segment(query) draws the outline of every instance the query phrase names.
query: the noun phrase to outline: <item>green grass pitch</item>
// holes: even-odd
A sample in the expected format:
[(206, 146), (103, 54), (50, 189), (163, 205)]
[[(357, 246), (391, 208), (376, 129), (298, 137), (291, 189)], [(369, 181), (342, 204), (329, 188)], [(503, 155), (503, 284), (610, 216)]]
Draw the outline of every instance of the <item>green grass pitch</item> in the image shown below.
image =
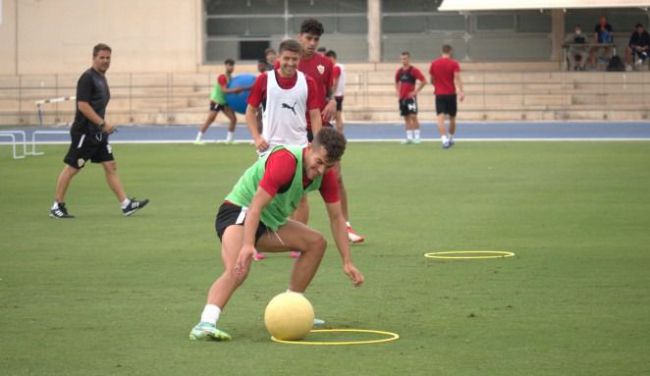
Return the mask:
[[(263, 324), (263, 311), (268, 299), (285, 290), (292, 260), (283, 254), (254, 264), (249, 279), (231, 301), (218, 325), (235, 337), (230, 343), (195, 343), (188, 340), (189, 329), (198, 321), (208, 286), (221, 271), (219, 247), (213, 227), (215, 210), (244, 169), (255, 159), (252, 146), (114, 145), (120, 174), (129, 195), (152, 199), (149, 207), (126, 219), (105, 183), (101, 166), (91, 165), (75, 178), (65, 201), (75, 220), (59, 221), (47, 217), (66, 146), (45, 146), (46, 155), (14, 162), (7, 145), (0, 148), (0, 375), (575, 375), (650, 375), (650, 142), (591, 142), (459, 143), (447, 152), (437, 145), (351, 144), (343, 163), (354, 228), (368, 237), (365, 244), (353, 247), (354, 261), (367, 277), (364, 287), (354, 289), (342, 273), (338, 253), (332, 243), (307, 296), (330, 328), (376, 329), (400, 333), (399, 341), (378, 345), (317, 347), (284, 345), (271, 342)], [(438, 261), (424, 259), (423, 253), (438, 250), (491, 250), (513, 250), (517, 257), (500, 260)], [(311, 196), (311, 225), (330, 236), (324, 208), (317, 193)]]

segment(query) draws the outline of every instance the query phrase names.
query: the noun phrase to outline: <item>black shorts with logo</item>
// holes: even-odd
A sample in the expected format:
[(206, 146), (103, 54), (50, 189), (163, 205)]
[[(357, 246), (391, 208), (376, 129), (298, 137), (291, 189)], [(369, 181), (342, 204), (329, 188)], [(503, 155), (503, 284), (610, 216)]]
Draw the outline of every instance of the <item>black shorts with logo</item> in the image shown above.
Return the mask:
[(417, 114), (418, 112), (417, 103), (417, 99), (415, 98), (407, 98), (405, 99), (400, 99), (399, 101), (399, 105), (400, 115), (402, 116), (406, 116), (412, 114)]
[[(236, 225), (243, 226), (246, 216), (247, 208), (239, 206), (229, 202), (224, 202), (219, 209), (215, 221), (215, 229), (220, 240), (221, 240), (226, 228), (232, 225)], [(260, 237), (266, 233), (271, 231), (260, 220), (255, 236), (256, 244)]]
[(227, 105), (219, 104), (213, 101), (211, 101), (210, 104), (210, 111), (219, 112), (219, 111), (223, 111), (224, 109)]
[(85, 133), (72, 130), (70, 131), (71, 139), (71, 143), (68, 151), (63, 161), (72, 167), (79, 169), (83, 168), (86, 162), (90, 160), (94, 163), (100, 163), (114, 160), (111, 146), (108, 142), (108, 135), (101, 133)]
[(342, 96), (335, 96), (334, 98), (336, 102), (336, 110), (337, 112), (341, 112), (342, 110), (342, 105), (344, 97)]
[(439, 114), (447, 114), (452, 117), (455, 117), (457, 113), (457, 96), (454, 94), (450, 95), (436, 95), (436, 112), (439, 116)]

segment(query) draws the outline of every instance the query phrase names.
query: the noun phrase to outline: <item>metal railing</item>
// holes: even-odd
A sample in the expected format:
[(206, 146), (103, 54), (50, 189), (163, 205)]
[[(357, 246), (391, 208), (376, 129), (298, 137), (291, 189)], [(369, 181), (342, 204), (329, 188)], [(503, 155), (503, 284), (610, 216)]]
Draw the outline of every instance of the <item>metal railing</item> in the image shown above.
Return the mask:
[[(558, 111), (570, 114), (584, 111), (629, 112), (638, 113), (639, 118), (646, 118), (650, 102), (650, 72), (567, 72), (555, 71), (551, 72), (464, 72), (466, 101), (460, 105), (464, 112), (499, 112)], [(203, 121), (208, 109), (209, 93), (216, 79), (213, 73), (153, 73), (149, 74), (117, 73), (108, 75), (111, 97), (108, 113), (114, 123), (162, 124), (197, 123)], [(47, 76), (24, 76), (0, 77), (0, 124), (11, 125), (38, 125), (39, 121), (37, 101), (52, 98), (75, 95), (77, 78), (70, 75), (51, 75)], [(396, 98), (394, 90), (394, 71), (353, 71), (348, 72), (345, 109), (351, 113), (396, 112)], [(41, 105), (43, 124), (69, 124), (73, 120), (75, 109), (74, 102), (60, 102)], [(421, 93), (419, 103), (421, 109), (433, 109), (432, 89), (429, 84)]]

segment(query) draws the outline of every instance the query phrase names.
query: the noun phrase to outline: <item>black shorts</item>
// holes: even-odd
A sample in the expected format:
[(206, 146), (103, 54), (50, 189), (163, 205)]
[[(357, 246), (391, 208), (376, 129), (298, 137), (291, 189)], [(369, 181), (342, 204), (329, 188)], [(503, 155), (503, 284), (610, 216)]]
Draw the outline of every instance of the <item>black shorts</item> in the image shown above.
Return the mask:
[(219, 112), (219, 111), (223, 111), (224, 109), (227, 105), (221, 104), (219, 104), (213, 101), (211, 101), (210, 104), (210, 111)]
[[(224, 202), (219, 209), (215, 221), (215, 229), (220, 240), (221, 240), (226, 228), (232, 225), (238, 225), (243, 226), (246, 215), (247, 208), (243, 208), (230, 202)], [(255, 237), (255, 242), (257, 242), (261, 236), (270, 231), (263, 222), (259, 222)]]
[(415, 98), (409, 98), (405, 99), (400, 99), (399, 102), (400, 115), (402, 116), (406, 116), (412, 114), (417, 114), (418, 112), (417, 103), (417, 99)]
[(455, 117), (457, 113), (457, 98), (455, 94), (450, 95), (436, 95), (436, 112), (438, 115), (443, 114), (447, 114), (452, 117)]
[(342, 110), (342, 105), (344, 97), (342, 96), (336, 96), (334, 98), (336, 102), (336, 110), (337, 112), (341, 112)]
[(90, 160), (94, 163), (99, 163), (113, 161), (114, 157), (112, 153), (112, 149), (108, 141), (108, 135), (100, 133), (95, 135), (91, 134), (83, 133), (71, 130), (71, 143), (68, 152), (64, 158), (64, 162), (72, 167), (79, 169), (83, 168), (86, 162)]
[[(313, 135), (311, 127), (307, 129), (307, 138), (310, 143), (313, 141)], [(321, 125), (324, 127), (334, 128), (334, 127), (330, 122), (326, 122)]]

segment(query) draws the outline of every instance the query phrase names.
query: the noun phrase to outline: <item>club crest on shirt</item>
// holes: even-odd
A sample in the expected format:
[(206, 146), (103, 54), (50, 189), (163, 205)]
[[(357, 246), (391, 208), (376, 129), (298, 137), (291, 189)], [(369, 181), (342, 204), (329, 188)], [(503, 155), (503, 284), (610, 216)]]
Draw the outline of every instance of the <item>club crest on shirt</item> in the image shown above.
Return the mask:
[(320, 64), (317, 67), (318, 72), (322, 75), (324, 73), (325, 69), (324, 65)]

